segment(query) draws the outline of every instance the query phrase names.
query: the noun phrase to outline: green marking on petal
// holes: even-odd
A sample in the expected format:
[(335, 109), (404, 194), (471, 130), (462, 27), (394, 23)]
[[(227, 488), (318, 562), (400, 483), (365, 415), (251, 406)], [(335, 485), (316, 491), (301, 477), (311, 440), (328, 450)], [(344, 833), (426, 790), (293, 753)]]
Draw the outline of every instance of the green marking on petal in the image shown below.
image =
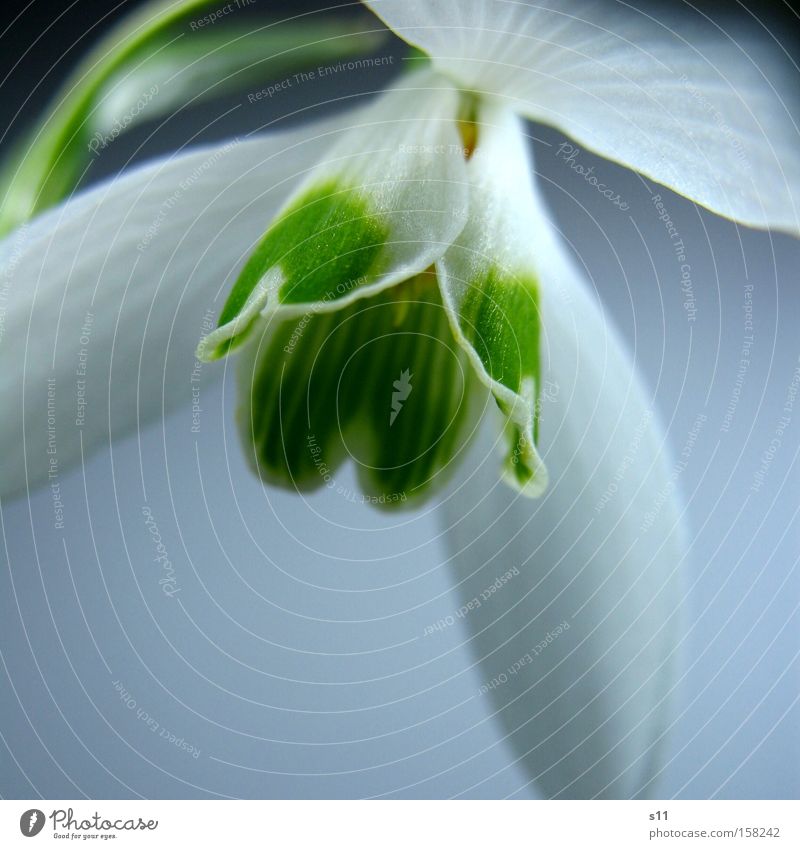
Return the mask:
[(356, 301), (341, 310), (266, 324), (262, 339), (253, 338), (242, 355), (240, 377), (243, 401), (239, 421), (249, 459), (263, 480), (293, 489), (310, 490), (326, 486), (353, 500), (363, 496), (346, 491), (336, 472), (346, 458), (354, 459), (365, 500), (380, 506), (398, 506), (417, 501), (445, 478), (474, 430), (484, 393), (466, 354), (455, 341), (432, 274), (426, 274), (369, 298)]
[(537, 388), (540, 384), (540, 322), (537, 283), (531, 277), (503, 275), (497, 268), (491, 268), (485, 278), (469, 287), (460, 309), (460, 323), (462, 331), (471, 343), (492, 380), (502, 384), (518, 395), (523, 395), (531, 380)]
[[(455, 287), (457, 306), (451, 314), (457, 338), (471, 356), (482, 381), (492, 392), (499, 408), (507, 419), (506, 434), (508, 449), (503, 468), (503, 477), (527, 495), (538, 495), (544, 490), (547, 478), (545, 469), (536, 449), (540, 406), (537, 397), (541, 390), (541, 380), (539, 291), (537, 281), (529, 274), (511, 275), (494, 266), (490, 266), (485, 274), (469, 284)], [(445, 256), (444, 265), (452, 262), (456, 248)], [(449, 296), (453, 298), (454, 288), (445, 282)]]
[(240, 311), (255, 287), (269, 269), (278, 266), (282, 272), (282, 282), (278, 293), (281, 303), (299, 303), (335, 299), (349, 291), (365, 277), (388, 233), (378, 219), (371, 214), (366, 199), (356, 191), (343, 188), (334, 181), (315, 188), (295, 201), (270, 228), (245, 266), (220, 316), (220, 325), (232, 320)]
[(535, 449), (533, 442), (523, 429), (509, 422), (506, 427), (506, 437), (509, 450), (503, 462), (503, 477), (505, 481), (525, 494), (539, 494), (544, 484), (541, 480), (541, 462)]
[(372, 279), (378, 257), (388, 238), (388, 231), (378, 216), (373, 213), (364, 194), (332, 180), (314, 187), (294, 200), (271, 225), (241, 271), (221, 313), (218, 326), (234, 325), (223, 332), (229, 337), (219, 343), (213, 336), (208, 340), (214, 346), (211, 353), (205, 347), (203, 355), (211, 359), (223, 356), (247, 338), (260, 311), (272, 300), (274, 305), (321, 304), (333, 302), (349, 295)]

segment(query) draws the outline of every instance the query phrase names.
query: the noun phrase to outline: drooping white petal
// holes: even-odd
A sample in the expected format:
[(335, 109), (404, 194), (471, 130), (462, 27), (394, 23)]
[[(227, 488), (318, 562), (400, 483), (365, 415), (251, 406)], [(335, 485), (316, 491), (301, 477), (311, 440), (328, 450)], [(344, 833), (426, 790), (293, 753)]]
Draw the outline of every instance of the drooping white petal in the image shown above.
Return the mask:
[(800, 232), (800, 149), (797, 69), (781, 67), (778, 46), (772, 53), (759, 44), (737, 43), (698, 15), (673, 18), (664, 24), (625, 3), (564, 0), (558, 3), (529, 0), (368, 0), (368, 5), (399, 35), (431, 54), (435, 66), (454, 77), (463, 87), (501, 97), (509, 107), (527, 116), (557, 126), (587, 148), (636, 169), (718, 213), (749, 225)]
[(0, 245), (0, 440), (0, 494), (9, 495), (35, 485), (80, 458), (81, 442), (85, 453), (191, 399), (191, 378), (197, 341), (212, 327), (225, 288), (285, 197), (330, 144), (331, 135), (341, 123), (337, 120), (271, 136), (199, 149), (139, 168), (78, 195), (9, 235)]
[(479, 600), (464, 617), (481, 673), (480, 697), (490, 702), (516, 753), (547, 798), (642, 797), (655, 793), (662, 739), (669, 725), (669, 706), (679, 634), (680, 573), (686, 550), (678, 507), (671, 495), (670, 462), (657, 416), (619, 337), (555, 239), (540, 207), (536, 229), (531, 234), (539, 263), (543, 320), (543, 396), (539, 445), (550, 474), (550, 485), (540, 500), (530, 501), (498, 483), (490, 448), (485, 447), (481, 466), (444, 504), (444, 515), (461, 603)]
[(547, 483), (547, 473), (536, 448), (537, 396), (541, 395), (539, 286), (536, 255), (529, 231), (537, 224), (532, 182), (533, 174), (520, 119), (497, 103), (478, 103), (472, 128), (478, 141), (466, 167), (471, 191), (467, 225), (436, 266), (442, 295), (457, 340), (467, 352), (481, 381), (490, 389), (508, 419), (508, 454), (504, 467), (504, 478), (530, 496), (540, 495)]
[(407, 75), (360, 114), (289, 200), (243, 268), (220, 317), (220, 327), (204, 340), (199, 356), (214, 360), (245, 340), (260, 316), (269, 316), (280, 310), (282, 318), (314, 311), (338, 310), (353, 301), (409, 279), (430, 267), (459, 233), (466, 219), (468, 197), (463, 157), (456, 121), (459, 105), (459, 94), (447, 79), (428, 69)]

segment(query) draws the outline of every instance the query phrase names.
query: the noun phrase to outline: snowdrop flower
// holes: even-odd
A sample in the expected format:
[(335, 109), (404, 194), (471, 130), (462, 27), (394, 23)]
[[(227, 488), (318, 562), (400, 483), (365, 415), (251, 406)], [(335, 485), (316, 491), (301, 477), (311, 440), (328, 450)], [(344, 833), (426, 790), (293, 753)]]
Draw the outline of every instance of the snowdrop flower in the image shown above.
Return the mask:
[[(643, 513), (668, 478), (669, 462), (657, 416), (627, 353), (551, 224), (536, 183), (524, 119), (553, 124), (576, 142), (745, 225), (799, 232), (800, 166), (796, 131), (778, 80), (714, 27), (692, 38), (622, 4), (491, 0), (376, 0), (366, 3), (394, 32), (431, 58), (364, 108), (314, 125), (167, 157), (79, 194), (8, 236), (0, 247), (5, 273), (2, 337), (2, 495), (23, 492), (47, 477), (48, 421), (58, 422), (58, 457), (62, 465), (188, 401), (188, 381), (204, 313), (227, 291), (217, 327), (200, 339), (198, 355), (207, 361), (236, 355), (240, 377), (240, 427), (246, 453), (263, 480), (301, 489), (318, 487), (348, 455), (356, 458), (364, 491), (383, 506), (414, 504), (457, 466), (489, 398), (503, 421), (503, 457), (470, 473), (443, 505), (459, 591), (467, 602), (496, 575), (515, 569), (513, 602), (486, 604), (466, 618), (485, 683), (481, 689), (494, 703), (518, 756), (547, 796), (636, 796), (654, 793), (674, 676), (681, 565), (687, 553), (679, 506), (669, 498), (643, 531)], [(91, 403), (108, 414), (76, 422), (73, 376), (82, 327), (91, 322)]]

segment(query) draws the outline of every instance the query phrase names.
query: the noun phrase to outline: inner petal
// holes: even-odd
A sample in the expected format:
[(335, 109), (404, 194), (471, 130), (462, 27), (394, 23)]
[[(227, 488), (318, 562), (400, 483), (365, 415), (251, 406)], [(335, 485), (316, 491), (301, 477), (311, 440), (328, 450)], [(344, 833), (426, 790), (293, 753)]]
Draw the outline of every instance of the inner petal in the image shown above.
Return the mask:
[(314, 313), (282, 322), (268, 321), (260, 338), (245, 347), (240, 368), (240, 430), (251, 463), (263, 480), (302, 490), (336, 486), (336, 471), (347, 457), (355, 462), (366, 499), (380, 505), (400, 505), (418, 500), (446, 477), (468, 442), (487, 399), (466, 353), (454, 340), (433, 273), (427, 272), (373, 297), (360, 300), (339, 311)]
[(303, 314), (312, 305), (319, 310), (337, 310), (356, 299), (376, 293), (420, 273), (434, 263), (459, 234), (467, 217), (468, 191), (463, 152), (457, 125), (460, 95), (444, 77), (428, 69), (408, 74), (369, 106), (354, 115), (352, 125), (332, 139), (332, 147), (265, 232), (239, 274), (220, 317), (219, 327), (205, 338), (198, 351), (202, 359), (217, 359), (246, 339), (258, 318), (279, 311), (284, 318)]

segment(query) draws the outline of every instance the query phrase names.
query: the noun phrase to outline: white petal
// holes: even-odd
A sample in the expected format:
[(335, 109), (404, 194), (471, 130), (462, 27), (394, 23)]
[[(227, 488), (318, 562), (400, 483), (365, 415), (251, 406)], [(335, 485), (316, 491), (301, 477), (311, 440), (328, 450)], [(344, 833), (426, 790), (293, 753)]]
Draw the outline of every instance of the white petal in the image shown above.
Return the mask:
[(661, 428), (627, 352), (553, 235), (540, 208), (540, 223), (533, 235), (541, 266), (545, 369), (539, 447), (550, 472), (550, 485), (541, 500), (528, 501), (497, 482), (493, 458), (485, 458), (475, 476), (464, 481), (444, 508), (459, 594), (465, 606), (476, 597), (480, 604), (464, 616), (485, 688), (483, 696), (501, 721), (517, 756), (547, 797), (630, 797), (654, 794), (663, 734), (669, 725), (669, 700), (680, 633), (677, 612), (685, 547), (677, 504), (671, 495), (670, 464)]
[(443, 300), (456, 338), (470, 358), (480, 379), (491, 391), (508, 418), (509, 449), (503, 477), (530, 496), (539, 496), (547, 485), (547, 472), (535, 447), (537, 398), (540, 393), (540, 327), (538, 263), (530, 233), (539, 224), (533, 193), (533, 172), (520, 120), (512, 111), (495, 103), (479, 103), (473, 119), (478, 141), (467, 166), (470, 189), (469, 217), (464, 229), (436, 266)]
[(629, 166), (718, 213), (750, 225), (800, 232), (800, 149), (797, 68), (779, 66), (783, 58), (758, 43), (736, 43), (698, 15), (677, 17), (665, 25), (624, 3), (589, 3), (573, 0), (556, 3), (507, 0), (372, 0), (367, 4), (401, 36), (431, 54), (437, 67), (459, 81), (463, 87), (498, 96), (521, 114), (557, 126), (587, 148)]
[(338, 121), (256, 139), (205, 148), (149, 164), (78, 195), (11, 234), (0, 245), (0, 410), (1, 495), (23, 491), (79, 459), (82, 441), (85, 453), (191, 399), (191, 378), (197, 341), (212, 327), (225, 288), (287, 194), (327, 147)]
[(244, 268), (223, 311), (218, 329), (205, 340), (199, 352), (203, 358), (214, 359), (245, 339), (259, 315), (268, 316), (280, 310), (281, 318), (305, 314), (311, 306), (317, 311), (337, 310), (357, 299), (394, 285), (428, 269), (459, 234), (466, 219), (468, 196), (463, 155), (456, 122), (460, 96), (447, 79), (428, 69), (406, 76), (356, 117), (311, 175), (291, 197)]

